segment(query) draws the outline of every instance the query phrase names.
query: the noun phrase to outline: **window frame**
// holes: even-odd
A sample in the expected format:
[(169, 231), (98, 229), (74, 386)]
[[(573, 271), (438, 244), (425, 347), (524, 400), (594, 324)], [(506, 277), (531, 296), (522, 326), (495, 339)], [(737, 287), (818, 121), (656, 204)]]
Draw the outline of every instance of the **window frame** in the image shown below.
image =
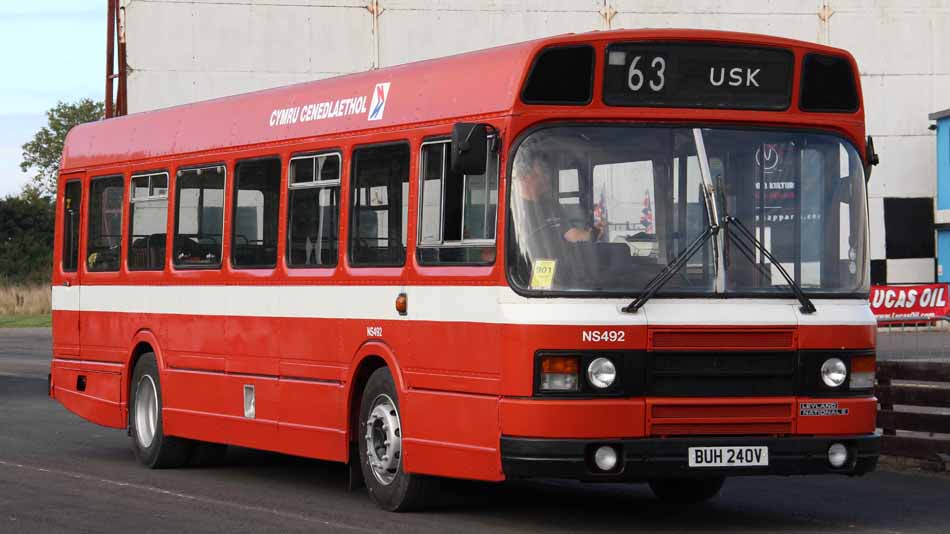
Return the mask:
[[(228, 169), (225, 162), (192, 165), (176, 168), (175, 173), (175, 185), (174, 189), (175, 197), (175, 210), (174, 223), (172, 235), (171, 262), (172, 267), (176, 270), (220, 270), (224, 263), (223, 258), (225, 254), (224, 242), (225, 232), (225, 212), (227, 207)], [(175, 241), (179, 235), (181, 202), (180, 195), (181, 190), (180, 185), (181, 174), (189, 171), (210, 168), (221, 168), (224, 174), (222, 188), (223, 197), (222, 202), (221, 229), (221, 256), (216, 264), (203, 265), (199, 264), (182, 264), (177, 262), (175, 256)]]
[[(343, 150), (339, 148), (330, 149), (313, 152), (306, 152), (292, 155), (288, 161), (286, 174), (287, 178), (287, 212), (285, 224), (286, 232), (286, 251), (284, 261), (285, 267), (289, 269), (335, 269), (340, 263), (340, 248), (339, 238), (342, 234), (341, 229), (342, 219), (339, 215), (340, 208), (344, 205), (342, 194), (342, 177), (344, 160), (343, 155)], [(292, 251), (292, 236), (291, 232), (292, 212), (291, 191), (313, 189), (319, 190), (326, 189), (333, 187), (339, 188), (338, 205), (337, 235), (338, 237), (337, 252), (332, 265), (299, 265), (291, 263)], [(336, 180), (317, 180), (314, 172), (314, 179), (309, 182), (294, 183), (291, 175), (294, 161), (306, 159), (316, 159), (323, 156), (334, 156), (338, 157), (338, 176)]]
[(104, 175), (94, 176), (89, 179), (88, 192), (86, 196), (87, 205), (86, 216), (86, 223), (80, 231), (85, 233), (85, 245), (81, 259), (83, 266), (83, 272), (88, 274), (111, 273), (117, 273), (122, 271), (123, 247), (124, 236), (120, 233), (118, 238), (119, 246), (119, 255), (116, 269), (104, 270), (94, 270), (89, 267), (89, 261), (91, 237), (91, 228), (93, 212), (91, 204), (93, 200), (93, 187), (95, 182), (105, 180), (118, 178), (122, 191), (122, 201), (120, 204), (120, 217), (119, 232), (125, 232), (120, 218), (125, 217), (125, 177), (123, 173), (113, 173)]
[[(409, 239), (408, 225), (410, 220), (408, 216), (409, 199), (411, 195), (412, 175), (412, 142), (408, 139), (399, 139), (383, 142), (352, 146), (350, 150), (350, 168), (347, 205), (347, 232), (346, 257), (348, 265), (356, 269), (393, 268), (404, 268), (407, 263), (410, 240)], [(356, 155), (360, 151), (401, 145), (406, 147), (408, 156), (406, 161), (407, 167), (406, 171), (407, 177), (407, 196), (406, 200), (407, 215), (401, 223), (407, 226), (406, 240), (402, 262), (378, 263), (370, 264), (359, 262), (354, 262), (353, 254), (354, 250), (355, 222), (356, 207), (354, 201), (358, 198), (357, 191), (357, 167), (358, 161)], [(387, 190), (387, 206), (391, 210), (390, 197)], [(402, 211), (401, 202), (398, 207), (401, 217)]]
[[(282, 184), (280, 183), (283, 179), (282, 159), (279, 154), (236, 160), (233, 164), (233, 171), (234, 179), (231, 185), (231, 193), (232, 199), (229, 238), (230, 242), (228, 263), (234, 270), (251, 270), (272, 269), (276, 268), (279, 262), (279, 249), (280, 219), (282, 196)], [(237, 226), (236, 222), (238, 203), (239, 183), (238, 166), (243, 163), (263, 162), (264, 161), (278, 161), (278, 167), (277, 209), (277, 226), (278, 234), (275, 241), (275, 255), (274, 260), (271, 264), (249, 265), (236, 265), (234, 251)]]
[[(496, 199), (495, 207), (495, 222), (492, 239), (463, 239), (456, 241), (445, 241), (443, 234), (444, 227), (445, 189), (446, 167), (451, 145), (451, 138), (443, 136), (438, 136), (424, 140), (419, 147), (419, 157), (417, 166), (418, 184), (417, 219), (417, 239), (415, 249), (416, 260), (423, 266), (487, 266), (494, 265), (497, 259), (498, 227), (498, 203)], [(441, 144), (447, 145), (442, 154), (442, 172), (440, 192), (439, 239), (439, 244), (424, 244), (422, 235), (424, 210), (425, 168), (423, 164), (423, 153), (426, 146)], [(485, 248), (490, 246), (496, 248), (495, 258), (488, 262), (436, 262), (423, 260), (420, 256), (420, 249), (432, 249)], [(499, 150), (493, 151), (489, 148), (497, 135), (491, 134), (488, 137), (489, 150), (487, 151), (486, 174), (486, 203), (490, 196), (489, 180), (487, 176), (492, 170), (490, 163), (493, 157), (495, 161), (494, 170), (496, 176), (496, 191), (500, 183), (501, 159)], [(464, 233), (466, 189), (464, 180), (470, 175), (463, 174), (461, 224)]]
[[(157, 272), (164, 271), (167, 261), (168, 211), (169, 207), (169, 191), (171, 187), (171, 178), (170, 173), (166, 170), (160, 170), (144, 171), (131, 174), (128, 181), (129, 187), (129, 214), (128, 229), (127, 252), (125, 260), (126, 267), (129, 271), (140, 272)], [(132, 204), (139, 202), (161, 200), (165, 199), (166, 214), (165, 225), (166, 245), (166, 258), (161, 268), (156, 269), (147, 267), (132, 267), (129, 258), (132, 248), (132, 241), (134, 237), (133, 231), (134, 223), (133, 211), (131, 208)], [(149, 192), (144, 198), (136, 198), (134, 195), (134, 179), (148, 176)], [(164, 195), (152, 195), (152, 177), (164, 175), (166, 179), (166, 191)]]

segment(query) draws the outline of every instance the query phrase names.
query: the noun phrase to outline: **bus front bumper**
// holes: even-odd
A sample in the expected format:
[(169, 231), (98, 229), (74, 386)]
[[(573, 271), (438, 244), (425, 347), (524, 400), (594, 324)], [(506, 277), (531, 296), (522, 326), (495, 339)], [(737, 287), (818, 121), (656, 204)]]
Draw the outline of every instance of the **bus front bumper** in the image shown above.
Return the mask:
[[(501, 440), (502, 467), (507, 478), (557, 478), (600, 482), (639, 481), (656, 478), (716, 476), (833, 474), (862, 475), (875, 469), (880, 451), (880, 436), (871, 434), (854, 436), (724, 437), (686, 437), (613, 440), (519, 438), (503, 436)], [(768, 465), (756, 467), (689, 467), (688, 450), (692, 447), (751, 447), (768, 446)], [(603, 445), (612, 446), (620, 452), (618, 465), (610, 472), (599, 471), (593, 460), (594, 450)], [(842, 468), (834, 468), (829, 464), (828, 449), (835, 443), (845, 444), (850, 458)]]

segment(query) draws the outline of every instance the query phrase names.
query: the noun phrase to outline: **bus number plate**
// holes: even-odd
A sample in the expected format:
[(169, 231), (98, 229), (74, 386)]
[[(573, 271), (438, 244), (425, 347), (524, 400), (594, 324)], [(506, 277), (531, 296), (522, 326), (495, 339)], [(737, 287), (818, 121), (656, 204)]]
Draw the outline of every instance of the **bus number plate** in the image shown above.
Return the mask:
[(769, 466), (768, 447), (764, 446), (726, 446), (724, 447), (689, 447), (688, 452), (689, 467), (732, 467)]

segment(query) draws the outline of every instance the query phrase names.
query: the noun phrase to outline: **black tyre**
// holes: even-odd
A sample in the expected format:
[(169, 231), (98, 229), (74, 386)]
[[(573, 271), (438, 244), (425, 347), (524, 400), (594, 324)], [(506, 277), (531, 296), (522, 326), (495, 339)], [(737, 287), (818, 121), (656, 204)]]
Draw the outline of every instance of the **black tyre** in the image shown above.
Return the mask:
[(156, 361), (153, 353), (145, 353), (139, 359), (133, 372), (130, 395), (129, 414), (130, 435), (133, 449), (139, 460), (145, 465), (154, 469), (180, 467), (188, 462), (193, 443), (189, 440), (167, 436), (163, 433), (162, 414), (162, 390)]
[(370, 496), (381, 509), (397, 512), (415, 511), (423, 509), (434, 489), (435, 481), (431, 478), (404, 472), (402, 462), (402, 430), (399, 412), (399, 401), (394, 382), (389, 370), (383, 366), (372, 373), (363, 392), (360, 404), (359, 426), (354, 430), (358, 445), (362, 475)]
[(663, 501), (679, 504), (693, 504), (706, 501), (718, 495), (724, 484), (725, 477), (706, 477), (704, 478), (682, 478), (656, 479), (649, 481), (649, 485), (655, 496)]

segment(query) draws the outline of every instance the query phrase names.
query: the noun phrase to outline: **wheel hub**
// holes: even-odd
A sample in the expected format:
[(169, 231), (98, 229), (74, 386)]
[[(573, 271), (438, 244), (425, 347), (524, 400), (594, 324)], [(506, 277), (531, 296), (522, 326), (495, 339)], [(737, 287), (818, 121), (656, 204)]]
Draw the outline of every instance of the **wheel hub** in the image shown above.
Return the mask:
[(372, 408), (366, 422), (366, 430), (365, 437), (368, 463), (378, 481), (385, 486), (391, 484), (397, 474), (401, 461), (401, 426), (398, 411), (392, 399), (387, 395), (381, 394), (374, 400)]
[(158, 424), (158, 399), (156, 386), (152, 378), (148, 375), (143, 375), (137, 385), (135, 399), (135, 430), (138, 443), (144, 449), (149, 447), (154, 440)]

